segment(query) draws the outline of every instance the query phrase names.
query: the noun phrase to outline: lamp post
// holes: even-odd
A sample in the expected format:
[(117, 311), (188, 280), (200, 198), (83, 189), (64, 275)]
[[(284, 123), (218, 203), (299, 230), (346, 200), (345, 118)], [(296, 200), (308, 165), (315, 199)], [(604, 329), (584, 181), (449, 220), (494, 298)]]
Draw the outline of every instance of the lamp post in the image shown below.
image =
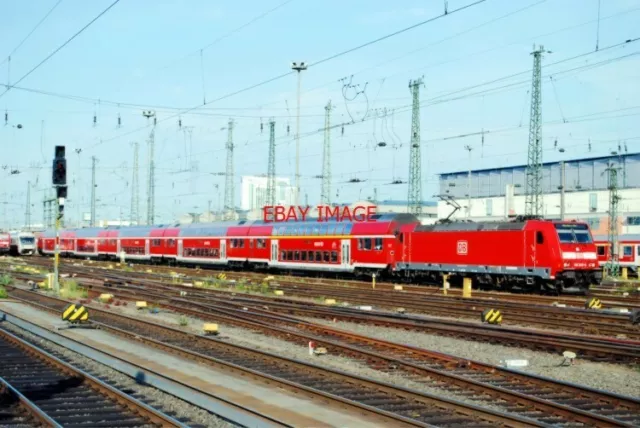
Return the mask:
[(291, 69), (297, 71), (297, 104), (296, 127), (296, 159), (295, 174), (296, 196), (296, 205), (299, 205), (300, 185), (300, 172), (299, 168), (300, 156), (300, 145), (299, 141), (300, 137), (300, 115), (301, 93), (301, 71), (306, 70), (307, 66), (305, 62), (292, 62)]

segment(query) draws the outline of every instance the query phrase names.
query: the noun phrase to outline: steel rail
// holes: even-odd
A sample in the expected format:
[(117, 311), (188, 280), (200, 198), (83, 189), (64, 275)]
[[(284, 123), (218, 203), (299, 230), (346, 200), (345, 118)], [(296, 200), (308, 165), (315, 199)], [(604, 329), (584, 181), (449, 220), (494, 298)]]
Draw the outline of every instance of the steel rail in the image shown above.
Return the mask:
[[(317, 397), (374, 415), (382, 422), (410, 426), (458, 426), (469, 424), (484, 426), (545, 426), (531, 419), (423, 393), (335, 370), (226, 342), (185, 332), (178, 329), (98, 309), (92, 308), (93, 323), (111, 332), (190, 359), (263, 381), (313, 397)], [(28, 304), (35, 305), (51, 311), (58, 311), (68, 303), (64, 300), (11, 287), (10, 294), (15, 297), (23, 296)]]
[(0, 329), (0, 350), (2, 350), (3, 362), (0, 368), (0, 376), (16, 390), (32, 402), (44, 414), (62, 426), (73, 423), (82, 423), (109, 427), (130, 426), (135, 423), (140, 426), (185, 427), (181, 423), (134, 398), (125, 394), (85, 372), (64, 362), (40, 348), (21, 339), (6, 330)]

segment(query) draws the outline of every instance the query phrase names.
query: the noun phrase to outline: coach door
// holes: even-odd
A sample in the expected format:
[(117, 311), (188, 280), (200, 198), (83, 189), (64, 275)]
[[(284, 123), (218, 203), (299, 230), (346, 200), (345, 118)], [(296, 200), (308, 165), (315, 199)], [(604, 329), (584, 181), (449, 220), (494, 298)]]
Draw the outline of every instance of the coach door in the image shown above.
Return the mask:
[(272, 240), (271, 243), (271, 255), (270, 260), (271, 258), (271, 264), (276, 264), (278, 261), (278, 240)]
[(226, 261), (227, 257), (226, 245), (226, 241), (225, 239), (221, 239), (220, 242), (220, 258), (222, 261)]
[(145, 241), (145, 255), (150, 255), (150, 242), (147, 238)]
[(344, 267), (348, 267), (350, 266), (351, 256), (350, 251), (351, 243), (349, 239), (345, 239), (341, 240), (341, 265)]
[(177, 257), (183, 257), (183, 241), (182, 239), (178, 239), (177, 253)]

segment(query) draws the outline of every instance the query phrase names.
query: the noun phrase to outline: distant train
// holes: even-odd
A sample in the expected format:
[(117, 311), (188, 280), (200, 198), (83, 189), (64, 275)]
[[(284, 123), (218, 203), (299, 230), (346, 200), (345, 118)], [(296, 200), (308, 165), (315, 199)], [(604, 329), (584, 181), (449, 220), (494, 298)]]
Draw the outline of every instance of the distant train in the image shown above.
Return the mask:
[[(628, 273), (632, 276), (637, 276), (640, 269), (640, 234), (622, 234), (618, 236), (619, 247), (618, 250), (618, 262), (620, 266), (628, 268)], [(600, 266), (604, 266), (609, 262), (610, 254), (610, 245), (608, 236), (595, 236), (598, 259)]]
[(9, 252), (13, 255), (32, 255), (36, 253), (37, 249), (36, 237), (35, 237), (34, 233), (28, 232), (10, 232), (10, 248)]
[[(489, 289), (541, 291), (550, 290), (560, 292), (575, 288), (584, 291), (601, 280), (601, 273), (589, 227), (584, 223), (541, 220), (483, 223), (462, 222), (424, 226), (410, 214), (381, 214), (363, 222), (318, 222), (316, 218), (301, 222), (277, 223), (243, 221), (203, 224), (71, 229), (60, 231), (60, 251), (62, 256), (109, 259), (124, 258), (149, 262), (287, 272), (330, 273), (368, 278), (374, 274), (379, 278), (419, 282), (441, 282), (444, 274), (449, 275), (449, 282), (456, 286), (465, 277), (472, 278), (476, 286)], [(54, 253), (55, 236), (53, 231), (46, 231), (38, 238), (38, 252), (49, 256)]]
[(10, 249), (11, 238), (9, 234), (7, 233), (0, 232), (0, 255), (4, 254), (9, 253)]

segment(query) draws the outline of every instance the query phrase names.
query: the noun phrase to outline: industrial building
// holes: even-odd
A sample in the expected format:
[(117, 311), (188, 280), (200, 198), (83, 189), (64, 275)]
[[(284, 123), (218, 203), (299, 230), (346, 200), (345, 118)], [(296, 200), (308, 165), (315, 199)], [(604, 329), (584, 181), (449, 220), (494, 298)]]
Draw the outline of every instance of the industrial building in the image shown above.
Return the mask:
[[(590, 224), (594, 233), (598, 235), (606, 234), (608, 229), (609, 191), (609, 175), (607, 170), (610, 166), (618, 170), (618, 193), (620, 197), (619, 206), (619, 233), (640, 233), (640, 152), (602, 157), (569, 160), (543, 164), (543, 215), (547, 218), (559, 218), (583, 220)], [(459, 220), (467, 218), (474, 221), (498, 220), (525, 214), (525, 165), (498, 168), (444, 173), (439, 175), (439, 192), (444, 200), (438, 202), (438, 218), (446, 218), (453, 210), (453, 206), (457, 203), (461, 208), (450, 218)]]
[[(251, 211), (260, 209), (267, 204), (267, 191), (268, 177), (264, 176), (242, 176), (241, 181), (241, 209), (247, 211)], [(275, 193), (276, 205), (295, 205), (295, 188), (291, 186), (289, 178), (275, 177), (275, 185), (276, 191)]]

